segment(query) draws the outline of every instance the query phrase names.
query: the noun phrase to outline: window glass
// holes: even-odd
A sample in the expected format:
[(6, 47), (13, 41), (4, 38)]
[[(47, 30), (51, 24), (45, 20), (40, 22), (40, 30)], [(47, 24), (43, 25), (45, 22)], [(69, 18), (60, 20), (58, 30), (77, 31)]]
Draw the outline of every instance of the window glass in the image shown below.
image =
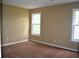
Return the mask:
[(39, 13), (33, 13), (32, 16), (32, 27), (31, 32), (32, 30), (32, 35), (40, 35), (40, 22), (41, 16), (40, 18), (41, 14)]

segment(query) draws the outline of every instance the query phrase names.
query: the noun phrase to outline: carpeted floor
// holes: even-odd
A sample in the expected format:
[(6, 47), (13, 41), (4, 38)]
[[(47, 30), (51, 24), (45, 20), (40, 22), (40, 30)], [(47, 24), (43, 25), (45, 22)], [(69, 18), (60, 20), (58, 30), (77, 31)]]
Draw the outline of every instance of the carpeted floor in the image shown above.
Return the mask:
[(5, 58), (78, 58), (79, 57), (79, 53), (74, 52), (62, 49), (54, 47), (49, 46), (47, 45), (36, 43), (31, 41), (27, 41), (27, 42), (20, 43), (8, 46), (4, 47), (2, 47), (2, 57)]

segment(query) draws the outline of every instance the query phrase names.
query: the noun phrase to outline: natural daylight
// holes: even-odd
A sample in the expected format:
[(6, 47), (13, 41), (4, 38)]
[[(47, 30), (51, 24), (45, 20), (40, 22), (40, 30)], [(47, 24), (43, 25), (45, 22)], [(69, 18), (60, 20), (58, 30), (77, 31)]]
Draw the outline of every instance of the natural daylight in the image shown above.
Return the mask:
[(79, 58), (79, 0), (0, 0), (0, 32), (0, 55), (1, 53), (0, 57), (3, 58)]

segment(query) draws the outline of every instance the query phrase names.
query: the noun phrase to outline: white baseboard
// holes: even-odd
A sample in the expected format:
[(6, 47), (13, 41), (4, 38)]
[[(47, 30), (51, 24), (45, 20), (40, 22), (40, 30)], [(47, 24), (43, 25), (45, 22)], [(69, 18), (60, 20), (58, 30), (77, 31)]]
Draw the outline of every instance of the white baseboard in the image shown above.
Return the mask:
[(31, 39), (31, 41), (32, 41), (43, 44), (56, 47), (61, 48), (68, 50), (79, 52), (79, 50), (70, 48), (65, 47), (57, 45), (51, 44), (45, 42), (34, 40)]
[(16, 42), (5, 44), (1, 45), (3, 46), (7, 46), (15, 44), (25, 42), (29, 40), (27, 39), (25, 40), (23, 40)]

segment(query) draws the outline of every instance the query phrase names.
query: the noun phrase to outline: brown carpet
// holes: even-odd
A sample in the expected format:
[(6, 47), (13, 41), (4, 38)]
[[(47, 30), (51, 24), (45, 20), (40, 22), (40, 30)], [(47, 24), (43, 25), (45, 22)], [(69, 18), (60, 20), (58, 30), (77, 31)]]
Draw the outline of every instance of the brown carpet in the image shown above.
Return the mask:
[(3, 56), (1, 57), (6, 58), (78, 58), (79, 57), (79, 53), (74, 52), (62, 49), (54, 47), (53, 47), (46, 45), (37, 43), (30, 41), (26, 42), (20, 43), (17, 44), (4, 47), (2, 47), (2, 52)]

